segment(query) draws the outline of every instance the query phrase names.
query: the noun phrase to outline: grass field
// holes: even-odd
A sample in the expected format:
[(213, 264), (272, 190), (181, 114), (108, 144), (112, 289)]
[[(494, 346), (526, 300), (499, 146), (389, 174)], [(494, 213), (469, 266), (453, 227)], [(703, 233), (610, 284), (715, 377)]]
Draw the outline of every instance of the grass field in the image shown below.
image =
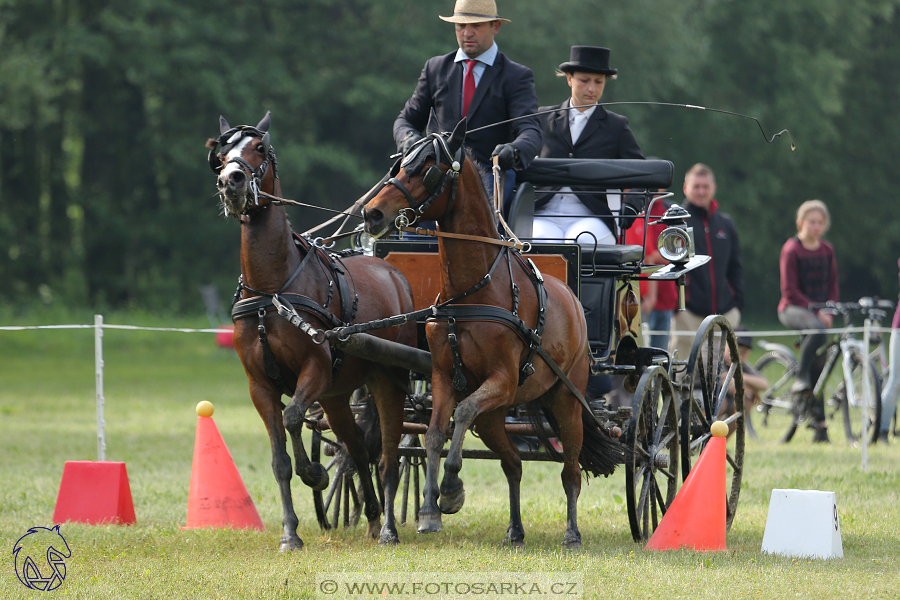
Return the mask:
[[(412, 579), (416, 573), (516, 573), (565, 572), (581, 574), (586, 598), (897, 598), (900, 594), (900, 440), (869, 448), (869, 473), (862, 472), (859, 451), (834, 438), (832, 446), (813, 446), (805, 430), (788, 446), (747, 441), (743, 488), (735, 523), (728, 535), (728, 552), (701, 554), (688, 551), (646, 552), (631, 541), (624, 500), (624, 471), (583, 486), (578, 520), (586, 544), (581, 554), (560, 551), (565, 512), (557, 465), (528, 463), (523, 483), (523, 511), (527, 547), (519, 552), (500, 546), (507, 520), (506, 484), (496, 462), (468, 461), (461, 472), (467, 488), (467, 504), (459, 514), (444, 518), (444, 532), (430, 536), (417, 535), (411, 523), (400, 528), (401, 546), (382, 549), (363, 539), (363, 528), (325, 532), (318, 530), (309, 491), (295, 478), (293, 490), (305, 549), (291, 554), (278, 553), (281, 514), (265, 430), (250, 402), (245, 375), (235, 355), (216, 347), (210, 334), (164, 333), (107, 330), (104, 334), (107, 460), (126, 462), (138, 523), (129, 527), (64, 524), (61, 529), (72, 551), (66, 579), (53, 597), (102, 598), (328, 598), (315, 589), (316, 576), (325, 572), (400, 572)], [(0, 332), (0, 530), (8, 559), (0, 562), (0, 598), (36, 597), (16, 579), (11, 549), (30, 526), (50, 526), (64, 461), (96, 459), (93, 334), (91, 330)], [(266, 526), (266, 532), (179, 529), (185, 521), (196, 418), (194, 407), (199, 400), (211, 400), (217, 409), (214, 417)], [(773, 487), (836, 491), (845, 558), (829, 561), (776, 557), (760, 553), (770, 494)], [(133, 315), (107, 318), (107, 323), (159, 326), (206, 327), (204, 319), (173, 320)], [(89, 315), (57, 322), (93, 322)]]

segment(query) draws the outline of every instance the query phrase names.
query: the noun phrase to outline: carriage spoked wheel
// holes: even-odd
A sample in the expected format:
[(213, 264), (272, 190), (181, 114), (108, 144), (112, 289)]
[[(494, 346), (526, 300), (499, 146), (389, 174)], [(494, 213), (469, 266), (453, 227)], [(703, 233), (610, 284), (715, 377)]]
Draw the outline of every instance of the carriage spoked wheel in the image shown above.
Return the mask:
[(630, 526), (635, 542), (647, 542), (677, 493), (679, 475), (678, 468), (679, 455), (677, 402), (672, 384), (665, 369), (660, 366), (654, 366), (645, 370), (636, 389), (632, 406), (633, 415), (628, 427), (625, 469), (627, 505)]
[[(313, 430), (310, 461), (320, 462), (323, 454), (323, 443), (335, 449), (324, 453), (333, 455), (324, 467), (331, 477), (329, 487), (323, 491), (313, 491), (314, 505), (319, 526), (324, 530), (333, 529), (339, 526), (352, 527), (359, 523), (364, 501), (356, 467), (342, 445), (326, 439), (319, 430)], [(400, 456), (399, 463), (400, 488), (399, 525), (407, 523), (411, 499), (413, 521), (417, 520), (421, 503), (421, 489), (424, 484), (425, 468), (425, 458), (421, 456)], [(401, 440), (400, 451), (402, 455), (404, 448), (417, 449), (422, 448), (418, 435), (406, 433)], [(383, 512), (384, 500), (383, 486), (376, 465), (371, 465), (371, 474), (375, 477), (376, 488)]]
[[(421, 493), (426, 471), (426, 459), (422, 456), (400, 456), (400, 464), (399, 471), (401, 487), (400, 491), (399, 524), (403, 525), (408, 521), (410, 502), (410, 491), (412, 491), (412, 502), (413, 508), (412, 517), (414, 524), (418, 519), (421, 503)], [(400, 453), (405, 448), (413, 449), (422, 448), (418, 434), (406, 434), (401, 438)], [(412, 490), (409, 489), (412, 483)]]
[[(711, 315), (703, 321), (695, 337), (685, 371), (677, 386), (681, 394), (680, 423), (681, 464), (683, 479), (687, 478), (692, 466), (711, 437), (710, 426), (716, 419), (728, 423), (731, 439), (726, 447), (729, 488), (726, 497), (726, 529), (731, 527), (739, 498), (743, 469), (745, 430), (743, 376), (739, 360), (726, 361), (726, 346), (731, 357), (739, 357), (735, 335), (728, 321), (720, 315)], [(734, 382), (735, 394), (727, 394), (730, 382)]]
[[(330, 482), (327, 490), (312, 492), (317, 519), (320, 527), (325, 530), (334, 529), (341, 525), (345, 527), (357, 526), (361, 515), (363, 503), (362, 488), (358, 484), (358, 473), (353, 461), (343, 446), (328, 439), (326, 443), (333, 449), (324, 453), (332, 455), (325, 468), (329, 474)], [(324, 436), (317, 430), (313, 430), (310, 461), (319, 463), (322, 457)], [(383, 506), (383, 490), (376, 473), (378, 496)]]

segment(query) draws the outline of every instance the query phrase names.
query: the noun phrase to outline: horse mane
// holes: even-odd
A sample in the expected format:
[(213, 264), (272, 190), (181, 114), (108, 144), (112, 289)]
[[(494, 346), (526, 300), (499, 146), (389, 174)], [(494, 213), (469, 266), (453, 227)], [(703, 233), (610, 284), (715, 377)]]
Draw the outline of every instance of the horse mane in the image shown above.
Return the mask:
[(205, 147), (208, 148), (212, 149), (216, 147), (218, 143), (217, 139), (212, 138), (208, 138), (208, 139), (205, 144)]
[(493, 207), (490, 200), (491, 196), (489, 192), (485, 187), (484, 180), (484, 175), (488, 175), (490, 173), (484, 170), (475, 159), (473, 153), (468, 147), (464, 145), (463, 150), (466, 158), (468, 158), (478, 176), (479, 187), (482, 192), (482, 197), (492, 215), (493, 213)]

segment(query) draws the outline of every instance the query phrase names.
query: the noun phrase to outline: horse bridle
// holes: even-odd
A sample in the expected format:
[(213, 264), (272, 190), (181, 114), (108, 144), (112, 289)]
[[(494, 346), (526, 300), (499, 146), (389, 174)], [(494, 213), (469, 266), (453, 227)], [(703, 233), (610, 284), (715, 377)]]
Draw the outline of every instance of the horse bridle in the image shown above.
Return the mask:
[[(277, 159), (273, 148), (269, 143), (271, 134), (250, 126), (239, 126), (230, 129), (222, 134), (217, 140), (215, 146), (210, 149), (208, 160), (211, 170), (218, 175), (230, 163), (237, 163), (242, 172), (248, 176), (248, 186), (253, 196), (253, 208), (260, 207), (259, 198), (260, 186), (268, 171), (270, 161), (273, 168), (274, 179), (278, 180), (277, 165)], [(227, 154), (236, 143), (247, 136), (251, 136), (261, 138), (261, 142), (267, 150), (266, 156), (261, 164), (255, 169), (241, 157), (233, 157), (224, 163), (220, 160), (219, 154)], [(241, 214), (247, 214), (251, 208), (245, 208)], [(223, 193), (219, 192), (220, 198)]]
[[(462, 146), (455, 154), (451, 152), (444, 137), (438, 133), (432, 133), (413, 146), (404, 158), (398, 159), (389, 173), (390, 177), (385, 181), (384, 186), (393, 185), (407, 198), (410, 208), (401, 210), (395, 221), (395, 226), (399, 229), (413, 225), (418, 219), (444, 191), (448, 183), (452, 182), (451, 193), (447, 208), (448, 214), (455, 199), (461, 167), (462, 155)], [(430, 141), (433, 145), (435, 156), (435, 164), (428, 168), (422, 178), (422, 182), (429, 195), (419, 203), (405, 186), (396, 177), (401, 167), (409, 165), (427, 146)], [(439, 165), (443, 162), (451, 166), (447, 171), (443, 171)], [(443, 156), (447, 157), (447, 161), (442, 160)]]

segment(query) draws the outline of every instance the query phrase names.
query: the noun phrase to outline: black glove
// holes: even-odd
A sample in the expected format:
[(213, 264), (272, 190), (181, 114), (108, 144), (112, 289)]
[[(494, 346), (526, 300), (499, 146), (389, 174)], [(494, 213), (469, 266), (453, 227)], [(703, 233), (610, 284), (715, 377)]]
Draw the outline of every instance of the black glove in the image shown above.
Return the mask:
[(513, 169), (517, 161), (518, 155), (518, 150), (513, 144), (498, 144), (495, 148), (492, 153), (491, 157), (498, 156), (498, 164), (502, 170), (506, 170)]
[(418, 141), (422, 139), (422, 136), (418, 133), (414, 131), (410, 131), (402, 140), (399, 145), (398, 150), (404, 157), (408, 152)]

